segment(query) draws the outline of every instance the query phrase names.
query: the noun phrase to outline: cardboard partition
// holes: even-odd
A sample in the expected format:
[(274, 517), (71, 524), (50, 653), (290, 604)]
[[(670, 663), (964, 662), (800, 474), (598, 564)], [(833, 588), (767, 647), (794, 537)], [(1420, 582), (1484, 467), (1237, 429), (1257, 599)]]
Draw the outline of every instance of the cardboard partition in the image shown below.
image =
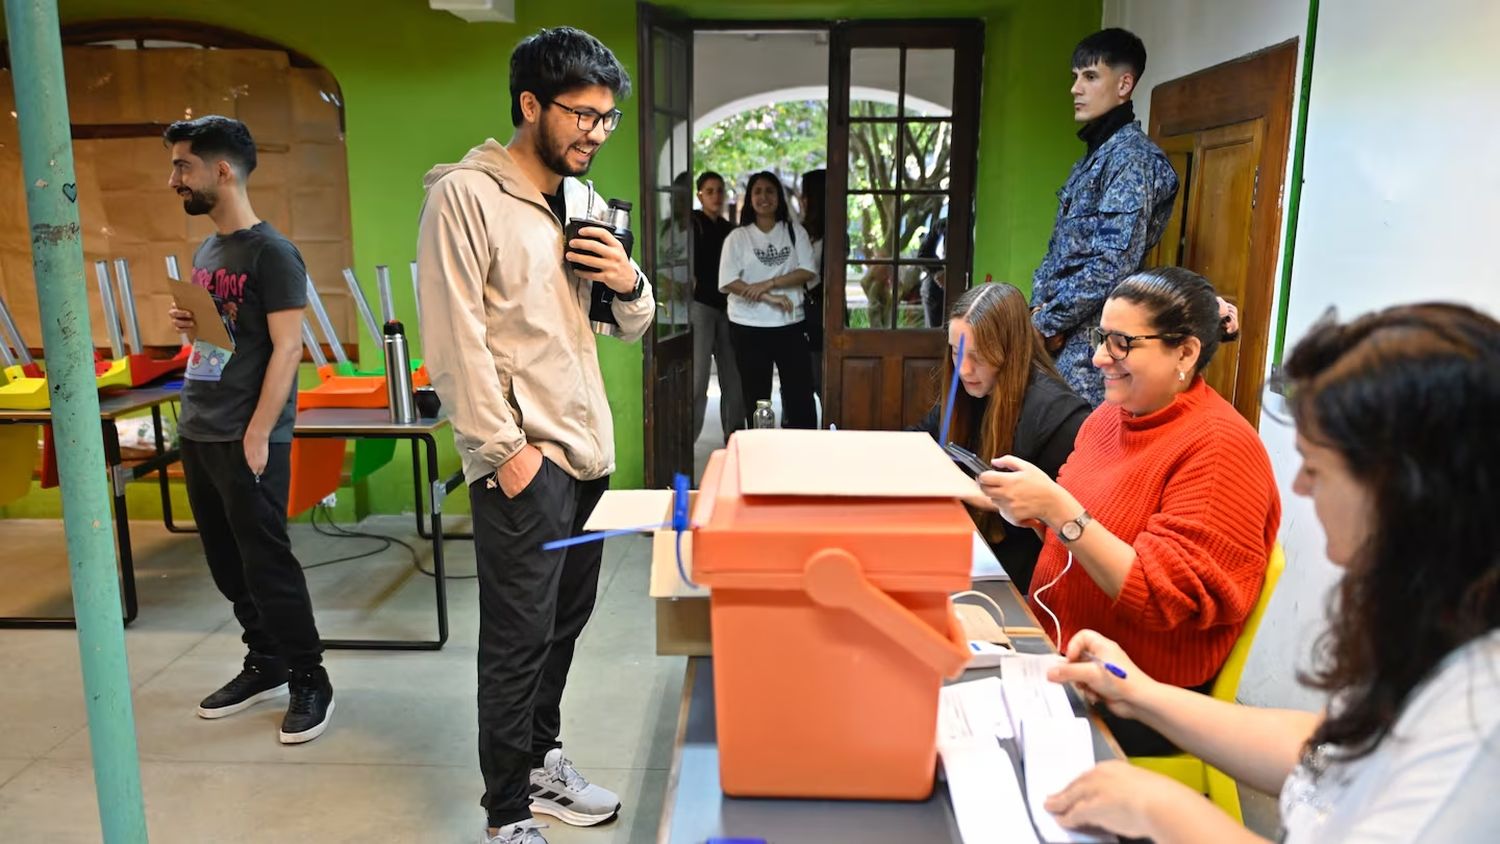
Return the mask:
[[(655, 603), (657, 635), (656, 651), (658, 655), (706, 656), (711, 654), (708, 589), (702, 587), (694, 588), (682, 580), (677, 567), (677, 533), (668, 527), (651, 532), (652, 546), (650, 579), (648, 593)], [(673, 494), (671, 490), (610, 490), (605, 493), (584, 527), (586, 531), (616, 530), (652, 525), (670, 525)], [(682, 538), (683, 566), (692, 577), (692, 532), (686, 532)], [(690, 505), (696, 501), (697, 492), (691, 492)]]
[(921, 432), (755, 429), (736, 432), (728, 447), (738, 449), (739, 492), (743, 495), (867, 498), (961, 498), (973, 492), (975, 483), (961, 471), (928, 434)]

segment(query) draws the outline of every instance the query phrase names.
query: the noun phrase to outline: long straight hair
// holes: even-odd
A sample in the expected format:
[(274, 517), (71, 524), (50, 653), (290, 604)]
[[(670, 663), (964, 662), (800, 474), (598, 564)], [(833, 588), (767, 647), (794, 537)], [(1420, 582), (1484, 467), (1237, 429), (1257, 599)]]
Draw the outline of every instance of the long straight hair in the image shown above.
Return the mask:
[[(996, 282), (977, 285), (960, 296), (949, 309), (948, 320), (962, 319), (970, 325), (972, 345), (965, 351), (997, 369), (997, 380), (988, 397), (988, 405), (977, 431), (973, 429), (974, 410), (980, 401), (959, 387), (950, 420), (950, 440), (974, 452), (985, 463), (1010, 453), (1028, 385), (1033, 377), (1048, 377), (1065, 384), (1032, 321), (1028, 304), (1022, 291), (1007, 283)], [(952, 349), (944, 357), (938, 394), (940, 413), (953, 378), (955, 366)], [(988, 538), (997, 541), (1004, 536), (1003, 521), (988, 512), (978, 522)]]
[(795, 229), (792, 225), (784, 186), (777, 175), (768, 171), (761, 171), (750, 176), (746, 183), (745, 198), (740, 214), (740, 226), (755, 224), (757, 216), (750, 197), (757, 181), (768, 180), (775, 186), (778, 198), (778, 203), (774, 218), (786, 227), (789, 239), (795, 246)]

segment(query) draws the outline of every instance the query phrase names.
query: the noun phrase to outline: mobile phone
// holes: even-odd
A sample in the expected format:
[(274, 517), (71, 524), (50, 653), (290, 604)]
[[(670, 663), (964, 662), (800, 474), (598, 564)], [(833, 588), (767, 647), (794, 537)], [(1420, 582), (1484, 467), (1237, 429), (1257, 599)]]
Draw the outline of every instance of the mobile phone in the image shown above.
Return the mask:
[(954, 443), (950, 442), (946, 445), (945, 450), (955, 463), (971, 477), (976, 478), (981, 473), (992, 470), (992, 467), (987, 465), (972, 452)]

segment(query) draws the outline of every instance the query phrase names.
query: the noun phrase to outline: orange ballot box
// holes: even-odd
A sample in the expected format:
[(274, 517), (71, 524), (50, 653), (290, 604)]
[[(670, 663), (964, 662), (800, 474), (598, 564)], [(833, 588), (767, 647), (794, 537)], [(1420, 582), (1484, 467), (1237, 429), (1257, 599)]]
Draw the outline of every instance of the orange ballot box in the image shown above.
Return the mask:
[(710, 461), (692, 511), (692, 580), (709, 589), (722, 789), (732, 796), (920, 800), (929, 796), (934, 780), (939, 692), (943, 679), (959, 675), (969, 657), (966, 640), (948, 596), (970, 586), (973, 523), (958, 499), (974, 486), (926, 433), (754, 430), (737, 433)]

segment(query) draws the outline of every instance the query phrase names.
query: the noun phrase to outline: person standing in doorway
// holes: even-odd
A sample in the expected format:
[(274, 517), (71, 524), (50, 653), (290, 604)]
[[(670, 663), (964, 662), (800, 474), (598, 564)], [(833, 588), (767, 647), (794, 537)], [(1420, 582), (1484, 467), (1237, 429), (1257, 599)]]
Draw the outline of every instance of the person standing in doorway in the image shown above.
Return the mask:
[(694, 399), (694, 439), (701, 434), (706, 415), (707, 391), (713, 367), (717, 369), (719, 388), (719, 413), (722, 433), (726, 441), (733, 432), (745, 426), (747, 414), (743, 402), (742, 388), (730, 336), (726, 294), (719, 290), (719, 272), (724, 242), (735, 226), (722, 216), (726, 194), (726, 185), (722, 175), (706, 170), (696, 181), (697, 195), (702, 209), (692, 211), (694, 298), (690, 309), (693, 335)]
[(1146, 65), (1146, 48), (1139, 38), (1126, 30), (1111, 27), (1089, 36), (1076, 45), (1072, 60), (1074, 82), (1072, 89), (1074, 121), (1083, 124), (1077, 135), (1087, 146), (1086, 154), (1074, 165), (1059, 194), (1059, 206), (1048, 249), (1033, 278), (1033, 320), (1065, 379), (1076, 392), (1097, 407), (1104, 399), (1104, 386), (1100, 374), (1093, 366), (1087, 331), (1097, 325), (1104, 302), (1116, 283), (1141, 267), (1144, 256), (1159, 240), (1168, 220), (1178, 188), (1178, 179), (1166, 155), (1148, 138), (1135, 117), (1132, 98)]
[(811, 362), (804, 325), (804, 285), (816, 275), (810, 240), (804, 228), (791, 220), (783, 186), (775, 174), (764, 171), (750, 176), (746, 188), (747, 202), (741, 212), (741, 224), (725, 241), (719, 276), (719, 288), (728, 293), (728, 314), (736, 359), (739, 365), (746, 410), (771, 397), (773, 367), (779, 373), (783, 408), (782, 428), (817, 428), (817, 418), (812, 386)]
[[(642, 338), (657, 309), (646, 279), (608, 229), (591, 225), (565, 241), (567, 220), (586, 216), (592, 191), (579, 181), (622, 119), (615, 103), (630, 93), (630, 77), (610, 50), (587, 32), (560, 26), (528, 37), (515, 48), (510, 61), (512, 138), (506, 145), (488, 139), (455, 164), (437, 166), (427, 173), (418, 244), (418, 280), (425, 324), (445, 327), (424, 338), (425, 362), (454, 429), (472, 506), (479, 587), (478, 701), (479, 747), (489, 844), (545, 844), (533, 811), (582, 827), (610, 821), (621, 808), (617, 794), (585, 779), (562, 754), (560, 705), (576, 643), (595, 605), (602, 551), (598, 542), (545, 551), (543, 543), (580, 533), (615, 470), (614, 433), (593, 327), (630, 343)], [(590, 322), (591, 291), (599, 283), (615, 293), (609, 309), (617, 325)]]
[(208, 215), (217, 230), (195, 251), (191, 280), (211, 293), (218, 313), (198, 314), (173, 307), (168, 313), (177, 330), (196, 335), (199, 320), (220, 319), (234, 346), (223, 350), (198, 339), (185, 375), (178, 426), (187, 493), (215, 585), (232, 604), (248, 650), (240, 674), (203, 700), (196, 711), (201, 718), (218, 719), (289, 692), (291, 698), (278, 735), (282, 744), (310, 742), (324, 732), (335, 707), (332, 685), (322, 664), (322, 647), (303, 570), (291, 549), (287, 526), (291, 441), (296, 409), (296, 371), (302, 359), (301, 329), (308, 274), (298, 249), (271, 225), (257, 217), (247, 195), (247, 181), (257, 162), (255, 142), (245, 124), (227, 117), (207, 116), (171, 124), (163, 136), (173, 163), (168, 186), (181, 197), (188, 215)]

